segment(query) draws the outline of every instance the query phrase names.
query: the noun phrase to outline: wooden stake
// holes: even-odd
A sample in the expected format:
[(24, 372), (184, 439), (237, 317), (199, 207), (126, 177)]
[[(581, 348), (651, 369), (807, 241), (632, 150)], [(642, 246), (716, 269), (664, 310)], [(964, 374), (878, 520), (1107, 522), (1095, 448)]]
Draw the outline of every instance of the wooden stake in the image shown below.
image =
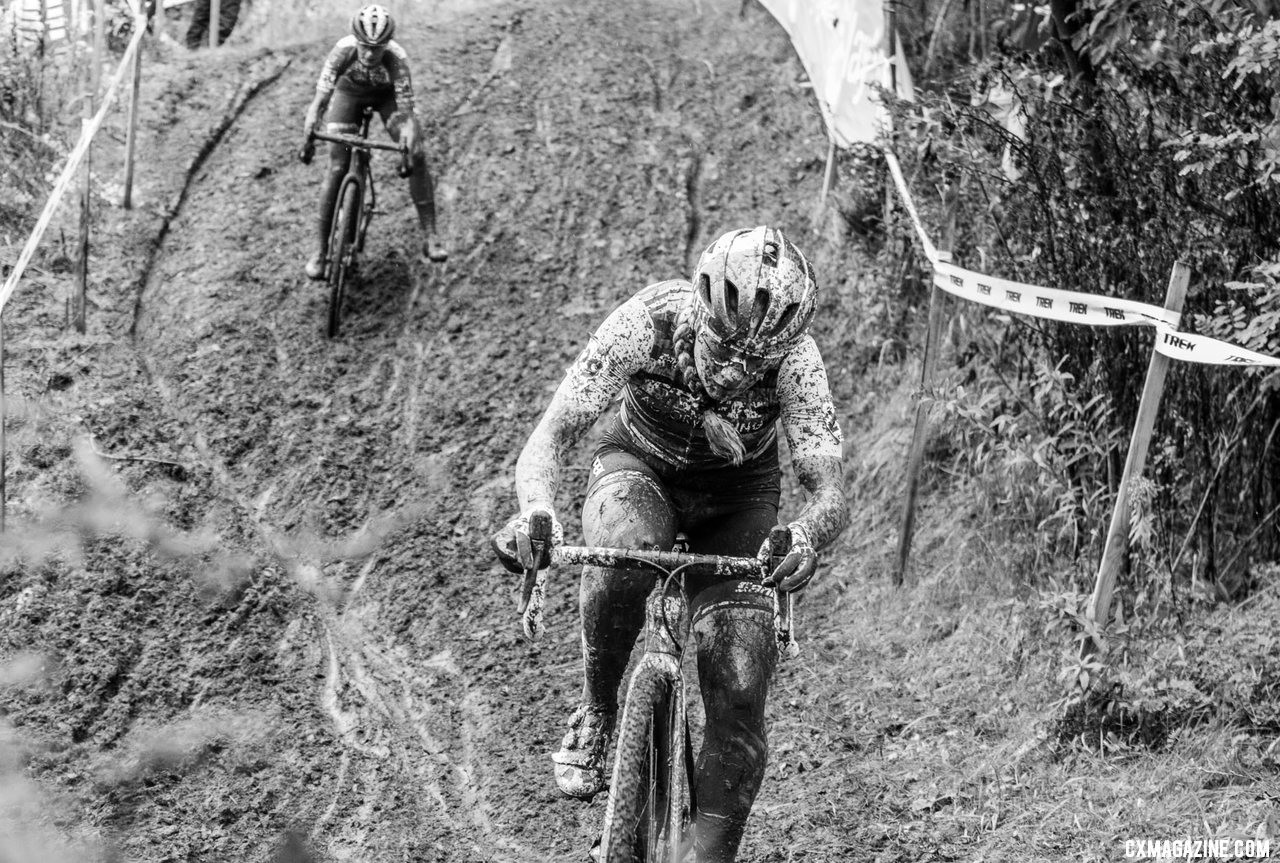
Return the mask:
[[(1170, 359), (1153, 349), (1133, 431), (1110, 523), (1103, 555), (1087, 612), (1088, 617), (1099, 629), (1107, 624), (1114, 587), (1127, 542), (1130, 523), (1130, 487), (1132, 482), (1142, 475)], [(1182, 309), (1190, 278), (1190, 268), (1183, 261), (1174, 264), (1163, 308), (1180, 314)], [(1087, 637), (1082, 645), (1082, 657), (1088, 657), (1103, 647)]]
[(129, 110), (127, 138), (126, 143), (124, 188), (122, 206), (126, 209), (132, 209), (132, 187), (133, 183), (140, 94), (141, 69), (142, 57), (141, 44), (133, 57), (133, 70)]
[(829, 145), (823, 183), (819, 204), (825, 203), (826, 198), (832, 185), (836, 153), (836, 146), (833, 138), (829, 143)]
[(153, 36), (158, 44), (165, 32), (166, 17), (164, 0), (154, 0), (154, 4), (151, 23)]
[(0, 313), (0, 532), (6, 530), (7, 489), (7, 396), (4, 371), (5, 358), (3, 326), (3, 317)]
[[(86, 332), (87, 283), (90, 248), (92, 144), (86, 151), (82, 169), (82, 180), (78, 254), (74, 290), (69, 311), (72, 324), (79, 333)], [(105, 0), (94, 0), (94, 35), (87, 76), (88, 81), (83, 106), (84, 126), (94, 117), (101, 70), (101, 60), (105, 39)]]
[(931, 288), (928, 323), (914, 427), (906, 471), (907, 479), (897, 562), (893, 575), (893, 581), (896, 586), (903, 585), (914, 527), (914, 515), (925, 446), (928, 434), (928, 416), (934, 400), (932, 393), (946, 295), (934, 284)]
[(219, 43), (221, 5), (220, 0), (210, 0), (208, 43), (211, 48), (217, 47)]
[[(928, 320), (920, 383), (920, 392), (906, 470), (906, 487), (897, 563), (892, 580), (897, 587), (903, 585), (914, 529), (914, 517), (925, 445), (928, 437), (928, 418), (934, 399), (932, 393), (940, 345), (942, 325), (948, 303), (948, 296), (933, 283), (931, 288)], [(945, 243), (948, 248), (954, 243), (956, 208), (956, 199), (947, 208)], [(950, 251), (937, 250), (939, 260), (950, 260)]]

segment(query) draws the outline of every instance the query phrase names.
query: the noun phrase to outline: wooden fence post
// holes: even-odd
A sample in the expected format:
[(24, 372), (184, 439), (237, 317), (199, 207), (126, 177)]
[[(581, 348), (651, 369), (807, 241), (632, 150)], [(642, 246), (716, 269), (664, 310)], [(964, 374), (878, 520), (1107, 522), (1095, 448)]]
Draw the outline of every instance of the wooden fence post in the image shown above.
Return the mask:
[(7, 422), (8, 410), (4, 371), (5, 357), (5, 350), (3, 326), (3, 313), (0, 311), (0, 533), (6, 529), (7, 490)]
[[(77, 331), (83, 334), (86, 330), (87, 284), (90, 247), (92, 144), (85, 152), (82, 177), (80, 226), (75, 284), (70, 311), (71, 322)], [(87, 75), (88, 83), (84, 98), (82, 132), (94, 116), (101, 71), (101, 61), (105, 38), (105, 0), (94, 0), (93, 8), (94, 24), (94, 34)]]
[(833, 137), (830, 139), (824, 175), (824, 178), (819, 201), (819, 205), (824, 204), (833, 182), (836, 154), (836, 145)]
[[(919, 398), (917, 402), (915, 421), (906, 470), (906, 488), (897, 560), (892, 582), (897, 586), (903, 585), (914, 529), (914, 516), (925, 447), (928, 435), (928, 417), (934, 401), (933, 388), (945, 311), (949, 303), (947, 295), (933, 283), (931, 273), (931, 289), (926, 339), (922, 363)], [(953, 245), (957, 202), (953, 200), (948, 207), (945, 225), (945, 244), (948, 249)], [(949, 261), (951, 251), (937, 250), (938, 260)]]
[[(140, 43), (133, 59), (131, 93), (130, 97), (125, 160), (126, 161), (122, 205), (125, 209), (132, 209), (132, 189), (135, 165), (135, 158), (140, 92), (142, 53)], [(158, 4), (163, 0), (157, 0)]]
[[(1170, 359), (1153, 348), (1152, 354), (1108, 531), (1102, 559), (1087, 611), (1088, 618), (1100, 629), (1107, 625), (1116, 578), (1127, 543), (1130, 524), (1130, 487), (1133, 480), (1142, 475)], [(1174, 264), (1167, 291), (1164, 309), (1181, 314), (1190, 278), (1190, 267), (1180, 261)], [(1086, 658), (1103, 647), (1091, 637), (1083, 641), (1081, 655)], [(1158, 330), (1155, 338), (1161, 338)]]
[(211, 0), (209, 10), (209, 47), (213, 48), (219, 45), (221, 5), (220, 0)]

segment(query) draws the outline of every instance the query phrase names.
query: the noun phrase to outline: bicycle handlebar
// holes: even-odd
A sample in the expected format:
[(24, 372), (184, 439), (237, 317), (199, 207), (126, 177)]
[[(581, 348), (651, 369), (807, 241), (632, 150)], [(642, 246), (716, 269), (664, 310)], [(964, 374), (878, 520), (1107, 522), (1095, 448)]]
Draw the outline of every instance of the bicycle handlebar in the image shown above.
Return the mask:
[(626, 561), (653, 565), (668, 570), (686, 566), (708, 567), (718, 576), (754, 577), (761, 580), (767, 574), (761, 561), (755, 558), (733, 557), (651, 549), (633, 549), (581, 546), (556, 546), (551, 549), (551, 560), (553, 564), (574, 564), (607, 567), (618, 567)]
[(311, 133), (310, 139), (318, 140), (365, 149), (381, 149), (405, 154), (409, 151), (403, 144), (387, 144), (356, 135), (336, 134), (315, 131)]

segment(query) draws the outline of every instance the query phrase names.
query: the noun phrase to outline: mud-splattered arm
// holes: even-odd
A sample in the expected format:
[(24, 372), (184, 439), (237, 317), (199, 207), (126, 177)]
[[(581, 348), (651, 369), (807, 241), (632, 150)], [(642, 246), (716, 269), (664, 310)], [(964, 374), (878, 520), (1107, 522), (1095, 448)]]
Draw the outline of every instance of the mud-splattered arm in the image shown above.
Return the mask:
[(643, 304), (633, 298), (611, 313), (595, 333), (568, 371), (522, 451), (516, 466), (516, 489), (521, 512), (526, 513), (537, 506), (554, 510), (554, 502), (563, 458), (621, 391), (629, 379), (648, 360), (656, 336), (653, 322)]
[(815, 549), (831, 542), (849, 523), (849, 508), (843, 492), (842, 438), (828, 384), (825, 367), (815, 342), (808, 336), (785, 358), (779, 371), (778, 382), (781, 417), (792, 455), (793, 466), (800, 482), (808, 494), (807, 504), (792, 521), (802, 523)]

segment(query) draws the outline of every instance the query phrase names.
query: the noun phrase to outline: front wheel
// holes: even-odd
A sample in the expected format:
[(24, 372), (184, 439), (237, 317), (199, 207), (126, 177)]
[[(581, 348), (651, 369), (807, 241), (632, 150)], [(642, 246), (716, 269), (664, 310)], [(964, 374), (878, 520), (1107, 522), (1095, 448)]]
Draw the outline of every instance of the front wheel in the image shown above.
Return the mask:
[(600, 846), (600, 863), (678, 863), (686, 858), (691, 811), (688, 742), (683, 687), (679, 685), (679, 675), (652, 661), (646, 656), (632, 676), (618, 733), (617, 749)]
[(330, 235), (329, 250), (330, 263), (329, 270), (329, 298), (327, 336), (334, 339), (340, 331), (342, 308), (347, 283), (355, 264), (357, 223), (360, 204), (360, 188), (355, 182), (347, 182), (341, 190)]

